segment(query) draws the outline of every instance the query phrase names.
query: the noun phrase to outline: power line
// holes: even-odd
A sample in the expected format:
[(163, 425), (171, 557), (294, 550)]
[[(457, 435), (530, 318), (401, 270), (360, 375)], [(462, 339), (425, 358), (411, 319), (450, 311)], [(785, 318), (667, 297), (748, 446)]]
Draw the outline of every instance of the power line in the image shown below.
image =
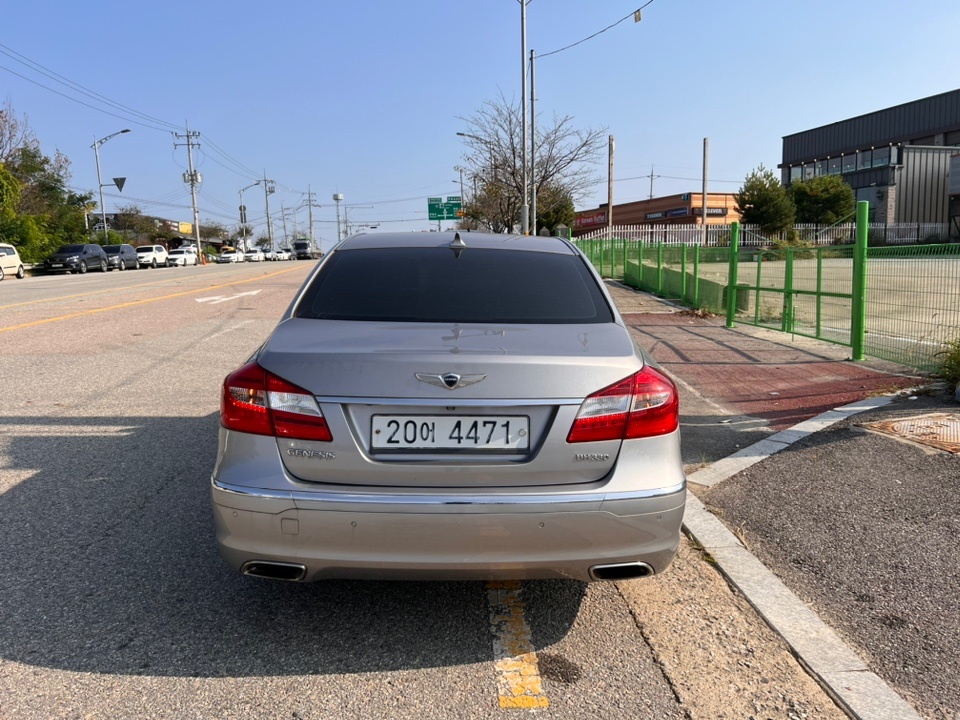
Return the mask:
[(645, 8), (652, 4), (653, 0), (650, 0), (635, 11), (627, 15), (616, 22), (601, 30), (591, 35), (576, 42), (556, 50), (536, 56), (538, 60), (548, 56), (557, 54), (571, 48), (581, 44), (602, 34), (615, 27), (631, 17), (635, 17)]

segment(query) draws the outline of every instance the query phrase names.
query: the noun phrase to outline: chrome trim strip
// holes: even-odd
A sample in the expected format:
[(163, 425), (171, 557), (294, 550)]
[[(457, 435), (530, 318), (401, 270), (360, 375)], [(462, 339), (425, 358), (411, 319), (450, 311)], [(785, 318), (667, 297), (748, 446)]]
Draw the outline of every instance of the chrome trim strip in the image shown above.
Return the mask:
[(570, 493), (557, 493), (518, 495), (437, 495), (375, 494), (343, 492), (301, 492), (279, 491), (257, 488), (250, 488), (222, 483), (212, 477), (211, 482), (214, 489), (228, 493), (255, 498), (340, 504), (453, 506), (462, 505), (478, 506), (495, 505), (532, 505), (539, 504), (550, 505), (611, 502), (661, 497), (682, 492), (686, 486), (686, 481), (670, 487), (617, 493), (593, 492), (580, 494)]
[(464, 399), (454, 395), (449, 395), (445, 397), (412, 399), (407, 398), (334, 397), (330, 396), (314, 396), (318, 403), (334, 403), (354, 405), (386, 406), (411, 406), (434, 407), (512, 407), (535, 406), (580, 406), (584, 398), (528, 399)]

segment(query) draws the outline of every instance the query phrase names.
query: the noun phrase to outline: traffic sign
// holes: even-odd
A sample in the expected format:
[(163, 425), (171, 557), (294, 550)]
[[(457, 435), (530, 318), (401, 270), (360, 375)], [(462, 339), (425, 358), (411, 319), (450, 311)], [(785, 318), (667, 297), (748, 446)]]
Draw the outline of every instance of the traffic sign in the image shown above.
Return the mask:
[(447, 196), (446, 202), (442, 202), (442, 198), (428, 198), (428, 219), (432, 221), (450, 220), (454, 220), (463, 216), (461, 196)]

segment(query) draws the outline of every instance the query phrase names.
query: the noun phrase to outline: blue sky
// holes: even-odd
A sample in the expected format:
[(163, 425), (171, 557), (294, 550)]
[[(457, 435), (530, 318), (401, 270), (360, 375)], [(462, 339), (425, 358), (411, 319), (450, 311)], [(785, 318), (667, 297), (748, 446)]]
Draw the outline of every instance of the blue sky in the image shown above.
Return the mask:
[[(327, 2), (124, 2), (97, 0), (74, 3), (39, 1), (8, 4), (0, 31), (1, 52), (13, 51), (95, 93), (152, 118), (146, 119), (71, 90), (7, 54), (0, 54), (0, 98), (25, 115), (48, 155), (58, 148), (72, 160), (74, 188), (96, 189), (93, 140), (129, 126), (134, 132), (109, 140), (100, 150), (104, 178), (127, 176), (122, 197), (107, 197), (107, 210), (133, 201), (150, 214), (190, 221), (189, 192), (182, 179), (187, 150), (174, 148), (168, 123), (201, 131), (201, 218), (235, 224), (240, 189), (265, 173), (279, 185), (269, 202), (279, 228), (280, 206), (301, 206), (309, 185), (315, 194), (315, 231), (328, 249), (336, 236), (335, 192), (342, 193), (351, 224), (379, 224), (381, 230), (427, 230), (426, 197), (459, 194), (457, 166), (465, 150), (456, 134), (486, 99), (521, 97), (520, 6), (518, 0), (436, 0)], [(698, 190), (703, 137), (710, 137), (710, 190), (735, 191), (746, 174), (760, 164), (776, 167), (784, 135), (957, 88), (959, 2), (934, 0), (913, 4), (886, 1), (654, 0), (638, 25), (631, 18), (588, 42), (537, 62), (537, 104), (545, 122), (553, 115), (571, 115), (579, 127), (606, 127), (616, 140), (615, 202), (647, 198), (652, 164), (655, 196)], [(542, 55), (575, 42), (628, 15), (647, 0), (532, 0), (528, 6), (527, 47)], [(264, 226), (263, 192), (254, 187), (244, 193), (249, 218)], [(577, 209), (593, 207), (606, 199), (605, 178)], [(92, 105), (94, 110), (41, 87), (36, 82)], [(296, 219), (304, 230), (306, 209)]]

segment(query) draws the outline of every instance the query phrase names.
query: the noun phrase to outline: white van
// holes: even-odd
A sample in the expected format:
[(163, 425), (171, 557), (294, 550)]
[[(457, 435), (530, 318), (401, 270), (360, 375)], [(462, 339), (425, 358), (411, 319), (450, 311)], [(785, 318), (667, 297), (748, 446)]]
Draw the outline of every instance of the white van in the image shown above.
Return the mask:
[(8, 275), (13, 275), (19, 279), (24, 278), (25, 274), (24, 267), (17, 250), (13, 245), (0, 243), (0, 280), (2, 280)]

